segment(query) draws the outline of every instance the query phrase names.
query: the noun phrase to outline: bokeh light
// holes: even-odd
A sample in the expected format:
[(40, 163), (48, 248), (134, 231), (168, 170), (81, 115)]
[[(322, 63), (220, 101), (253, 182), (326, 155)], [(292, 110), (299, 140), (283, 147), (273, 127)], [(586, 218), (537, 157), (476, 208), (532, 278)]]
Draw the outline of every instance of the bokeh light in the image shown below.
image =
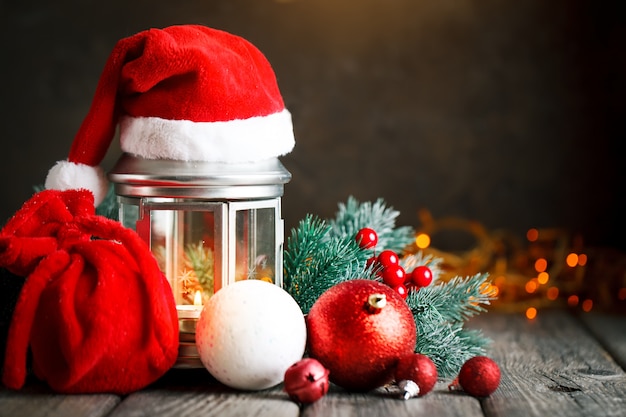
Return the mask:
[(429, 235), (425, 233), (419, 233), (415, 238), (415, 242), (417, 247), (421, 249), (425, 249), (429, 247), (431, 242), (431, 239)]
[(526, 317), (530, 320), (532, 320), (536, 318), (537, 314), (537, 309), (534, 307), (528, 307), (526, 311)]

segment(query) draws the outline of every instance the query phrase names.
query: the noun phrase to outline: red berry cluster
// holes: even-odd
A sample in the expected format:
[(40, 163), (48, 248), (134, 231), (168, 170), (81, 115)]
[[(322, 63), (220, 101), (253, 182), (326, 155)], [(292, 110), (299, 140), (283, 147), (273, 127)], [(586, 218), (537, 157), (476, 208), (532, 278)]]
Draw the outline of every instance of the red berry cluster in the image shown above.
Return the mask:
[(393, 250), (383, 250), (379, 255), (371, 258), (368, 262), (369, 265), (374, 264), (379, 268), (379, 275), (384, 283), (395, 289), (402, 298), (406, 298), (410, 288), (417, 289), (430, 285), (433, 278), (430, 268), (424, 265), (414, 268), (411, 272), (407, 272), (399, 263), (399, 257)]
[[(378, 273), (384, 283), (395, 289), (402, 298), (406, 298), (411, 287), (416, 289), (430, 285), (433, 279), (432, 271), (426, 265), (418, 266), (409, 273), (401, 266), (399, 257), (394, 251), (386, 249), (382, 251), (368, 260), (368, 267), (373, 265), (379, 269)], [(367, 249), (371, 249), (375, 247), (378, 241), (378, 237), (375, 231), (369, 228), (363, 228), (357, 234), (355, 238), (361, 248)]]

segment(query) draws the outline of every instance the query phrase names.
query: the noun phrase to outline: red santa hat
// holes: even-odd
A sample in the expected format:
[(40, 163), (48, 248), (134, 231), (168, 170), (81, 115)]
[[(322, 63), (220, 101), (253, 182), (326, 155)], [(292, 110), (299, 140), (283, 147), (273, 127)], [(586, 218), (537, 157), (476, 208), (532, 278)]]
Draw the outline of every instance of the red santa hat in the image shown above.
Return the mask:
[(223, 31), (197, 25), (181, 25), (160, 29), (151, 29), (121, 40), (117, 43), (105, 65), (91, 107), (72, 144), (67, 160), (58, 162), (49, 172), (45, 184), (45, 188), (62, 190), (84, 188), (93, 191), (96, 205), (103, 200), (108, 190), (108, 183), (99, 165), (106, 154), (119, 124), (121, 150), (143, 158), (232, 163), (255, 161), (281, 156), (291, 151), (295, 143), (291, 115), (285, 108), (273, 70), (266, 58), (254, 45), (242, 38)]

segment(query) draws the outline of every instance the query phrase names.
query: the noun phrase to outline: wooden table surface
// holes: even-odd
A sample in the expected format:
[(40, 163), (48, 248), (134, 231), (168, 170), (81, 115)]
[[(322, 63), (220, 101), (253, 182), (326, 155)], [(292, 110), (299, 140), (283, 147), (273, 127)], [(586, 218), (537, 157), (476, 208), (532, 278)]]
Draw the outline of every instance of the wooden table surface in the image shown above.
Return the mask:
[(269, 417), (318, 416), (493, 416), (626, 416), (626, 317), (597, 313), (574, 315), (564, 311), (541, 311), (536, 319), (530, 322), (520, 314), (484, 313), (469, 323), (470, 327), (479, 328), (494, 341), (488, 354), (501, 366), (502, 378), (498, 390), (488, 398), (479, 400), (458, 392), (451, 392), (446, 388), (451, 381), (440, 381), (432, 392), (425, 396), (404, 401), (398, 398), (393, 388), (383, 388), (370, 393), (352, 394), (333, 386), (327, 395), (314, 404), (300, 407), (289, 399), (280, 386), (260, 392), (247, 392), (232, 390), (216, 382), (203, 369), (189, 370), (173, 370), (155, 384), (143, 390), (124, 397), (109, 394), (68, 396), (55, 394), (37, 381), (31, 381), (19, 392), (0, 389), (0, 416), (111, 416), (118, 417), (141, 416), (265, 416)]

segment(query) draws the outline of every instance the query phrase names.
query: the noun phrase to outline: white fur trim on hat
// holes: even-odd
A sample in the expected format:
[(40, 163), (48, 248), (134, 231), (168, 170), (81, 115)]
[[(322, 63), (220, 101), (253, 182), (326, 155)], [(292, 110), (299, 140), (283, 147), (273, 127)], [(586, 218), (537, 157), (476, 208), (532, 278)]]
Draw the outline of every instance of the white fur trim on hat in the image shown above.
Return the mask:
[(280, 112), (265, 116), (252, 117), (247, 119), (215, 122), (195, 122), (187, 120), (168, 120), (156, 117), (123, 117), (120, 123), (120, 142), (122, 150), (148, 159), (167, 159), (187, 161), (206, 161), (232, 163), (255, 161), (281, 156), (291, 151), (295, 143), (291, 115), (287, 109)]
[(94, 203), (96, 207), (103, 201), (107, 194), (108, 190), (108, 182), (101, 167), (97, 166), (96, 167), (83, 164), (66, 161), (59, 161), (50, 169), (46, 178), (45, 185), (46, 189), (66, 190), (71, 189), (86, 189), (92, 192), (94, 196)]

